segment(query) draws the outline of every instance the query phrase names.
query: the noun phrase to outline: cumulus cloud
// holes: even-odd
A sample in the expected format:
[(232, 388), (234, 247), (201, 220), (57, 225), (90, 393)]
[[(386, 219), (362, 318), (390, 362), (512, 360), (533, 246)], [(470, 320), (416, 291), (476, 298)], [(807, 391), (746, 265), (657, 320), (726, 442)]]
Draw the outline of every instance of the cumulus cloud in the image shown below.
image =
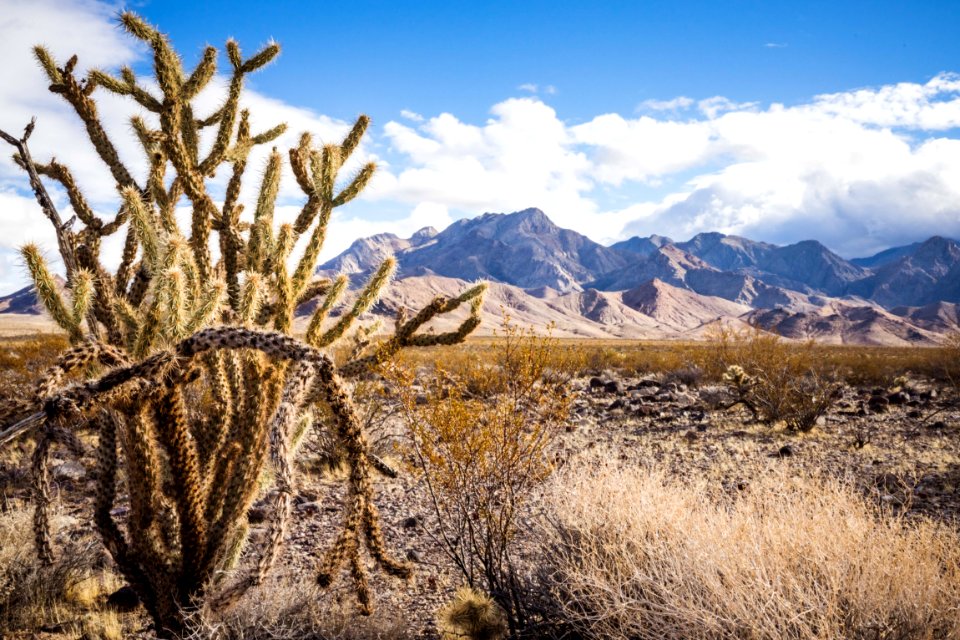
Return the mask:
[[(960, 76), (945, 72), (924, 83), (907, 83), (815, 96), (807, 103), (795, 105), (744, 103), (717, 96), (696, 101), (686, 97), (643, 103), (641, 107), (653, 112), (633, 117), (608, 112), (576, 125), (564, 123), (552, 107), (535, 98), (507, 100), (493, 107), (490, 118), (483, 126), (466, 123), (445, 113), (416, 128), (389, 122), (383, 131), (403, 166), (384, 181), (378, 197), (415, 202), (425, 198), (463, 212), (506, 211), (537, 205), (562, 224), (599, 239), (654, 233), (685, 237), (707, 229), (742, 234), (779, 243), (815, 237), (849, 257), (938, 234), (960, 236), (960, 140), (945, 133), (960, 127)], [(621, 191), (641, 194), (619, 208), (606, 204)], [(661, 112), (688, 109), (682, 121)]]
[(590, 175), (591, 164), (584, 153), (577, 149), (574, 135), (549, 105), (532, 98), (513, 98), (494, 106), (489, 120), (483, 125), (468, 124), (449, 113), (440, 114), (415, 128), (396, 122), (386, 123), (384, 132), (392, 151), (405, 159), (402, 168), (383, 172), (372, 191), (372, 197), (399, 200), (406, 203), (435, 202), (463, 212), (510, 211), (536, 206), (546, 211), (560, 224), (577, 228), (587, 225), (596, 215), (596, 204), (586, 195), (593, 185)]

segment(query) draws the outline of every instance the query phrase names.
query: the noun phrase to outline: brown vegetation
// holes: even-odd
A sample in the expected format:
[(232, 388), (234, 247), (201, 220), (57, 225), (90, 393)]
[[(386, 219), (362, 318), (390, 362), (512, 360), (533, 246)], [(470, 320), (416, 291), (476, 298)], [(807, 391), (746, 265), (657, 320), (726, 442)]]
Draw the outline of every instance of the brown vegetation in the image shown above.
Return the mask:
[(733, 495), (724, 495), (702, 481), (678, 482), (646, 469), (601, 467), (589, 473), (571, 472), (555, 485), (551, 503), (555, 526), (550, 532), (549, 559), (564, 618), (590, 638), (706, 639), (711, 638), (803, 638), (826, 640), (845, 638), (944, 638), (960, 636), (960, 536), (954, 529), (922, 519), (896, 518), (869, 505), (848, 486), (834, 480), (789, 477), (784, 473), (768, 475)]
[(513, 633), (525, 629), (529, 622), (517, 561), (521, 520), (535, 492), (552, 471), (549, 449), (567, 416), (570, 403), (562, 378), (567, 364), (553, 339), (517, 328), (505, 319), (502, 335), (489, 359), (456, 363), (456, 370), (435, 364), (422, 394), (413, 392), (414, 372), (393, 366), (390, 376), (399, 397), (402, 418), (409, 432), (410, 452), (414, 466), (422, 476), (433, 507), (437, 540), (470, 588), (483, 588), (504, 611)]

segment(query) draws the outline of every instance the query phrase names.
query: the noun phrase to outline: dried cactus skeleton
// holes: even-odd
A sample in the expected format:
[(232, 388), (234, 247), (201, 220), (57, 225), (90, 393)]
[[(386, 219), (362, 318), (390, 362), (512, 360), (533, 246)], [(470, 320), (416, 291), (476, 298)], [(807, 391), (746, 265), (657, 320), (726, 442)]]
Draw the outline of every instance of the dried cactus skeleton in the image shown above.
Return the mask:
[[(17, 150), (15, 159), (27, 172), (38, 201), (55, 228), (66, 272), (70, 303), (63, 298), (37, 246), (27, 246), (21, 251), (42, 303), (74, 343), (10, 418), (26, 418), (0, 436), (0, 444), (29, 427), (38, 428), (34, 460), (35, 530), (40, 557), (49, 561), (53, 554), (48, 518), (48, 467), (52, 445), (60, 444), (81, 458), (87, 453), (76, 431), (85, 427), (96, 432), (94, 519), (105, 545), (163, 633), (176, 637), (183, 632), (189, 610), (203, 603), (224, 607), (265, 578), (283, 541), (294, 482), (289, 446), (302, 414), (323, 403), (349, 458), (350, 474), (343, 528), (318, 568), (318, 582), (328, 585), (346, 562), (352, 575), (362, 611), (371, 610), (360, 540), (380, 566), (392, 575), (407, 576), (410, 567), (387, 554), (374, 503), (367, 446), (344, 377), (357, 376), (406, 347), (459, 343), (479, 325), (483, 283), (452, 299), (438, 298), (411, 317), (398, 315), (394, 335), (378, 342), (363, 332), (348, 362), (338, 367), (323, 351), (349, 334), (389, 281), (396, 263), (387, 259), (335, 321), (327, 319), (346, 291), (347, 279), (315, 279), (313, 275), (333, 209), (354, 199), (374, 175), (375, 165), (367, 162), (338, 192), (338, 172), (358, 146), (370, 120), (362, 115), (341, 143), (315, 148), (307, 133), (289, 153), (290, 167), (307, 199), (295, 221), (275, 229), (274, 212), (283, 160), (275, 148), (269, 156), (252, 219), (243, 221), (239, 193), (252, 147), (276, 140), (285, 130), (285, 124), (255, 135), (239, 101), (245, 77), (271, 61), (280, 50), (274, 43), (246, 60), (233, 40), (225, 45), (232, 70), (226, 100), (211, 116), (198, 118), (191, 102), (216, 74), (217, 50), (208, 46), (195, 70), (188, 75), (166, 37), (134, 14), (123, 13), (121, 26), (152, 49), (158, 97), (124, 67), (118, 77), (93, 69), (84, 80), (75, 77), (76, 56), (60, 68), (41, 46), (34, 50), (52, 84), (80, 116), (95, 149), (112, 174), (122, 199), (117, 215), (107, 223), (95, 214), (67, 167), (55, 161), (36, 165), (26, 148), (33, 122), (20, 140), (0, 132)], [(129, 97), (153, 115), (154, 126), (138, 116), (131, 121), (150, 164), (146, 182), (138, 183), (119, 157), (98, 116), (94, 93), (98, 88)], [(264, 546), (251, 555), (250, 567), (229, 581), (224, 570), (236, 564), (246, 537), (246, 511), (259, 491), (259, 478), (272, 471), (272, 513)], [(53, 179), (63, 187), (82, 228), (63, 223), (40, 178)], [(121, 265), (111, 274), (99, 259), (102, 238), (126, 229)], [(468, 318), (448, 333), (417, 333), (429, 320), (463, 306), (470, 308)], [(291, 337), (296, 306), (320, 296), (303, 341)], [(208, 191), (207, 181), (225, 163), (232, 170), (221, 205)], [(189, 234), (180, 229), (174, 213), (184, 196), (192, 209)], [(123, 523), (113, 514), (124, 485), (130, 509)], [(202, 153), (202, 130), (216, 127), (211, 145)], [(307, 233), (302, 256), (291, 262), (292, 248)], [(217, 234), (218, 260), (210, 249)]]

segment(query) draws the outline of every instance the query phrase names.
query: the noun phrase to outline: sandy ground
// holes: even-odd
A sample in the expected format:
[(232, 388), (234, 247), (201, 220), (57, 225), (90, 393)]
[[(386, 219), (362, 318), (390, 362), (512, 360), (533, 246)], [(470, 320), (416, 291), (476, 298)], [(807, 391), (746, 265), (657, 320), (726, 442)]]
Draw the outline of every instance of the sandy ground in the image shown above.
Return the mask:
[(55, 323), (48, 317), (44, 315), (10, 314), (0, 314), (0, 337), (30, 336), (36, 334), (43, 334), (60, 332)]

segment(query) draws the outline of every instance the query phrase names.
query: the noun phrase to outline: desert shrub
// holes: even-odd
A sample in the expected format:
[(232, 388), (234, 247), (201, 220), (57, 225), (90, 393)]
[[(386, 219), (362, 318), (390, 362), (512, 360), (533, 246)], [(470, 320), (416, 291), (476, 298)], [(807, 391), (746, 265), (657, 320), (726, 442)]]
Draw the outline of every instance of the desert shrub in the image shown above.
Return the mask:
[[(361, 379), (352, 386), (352, 395), (357, 406), (358, 420), (369, 444), (369, 455), (375, 468), (392, 476), (397, 474), (388, 461), (396, 452), (403, 435), (403, 429), (398, 426), (395, 418), (399, 410), (388, 389), (380, 379)], [(348, 451), (335, 432), (328, 429), (311, 429), (305, 435), (303, 445), (304, 454), (301, 461), (314, 471), (335, 474), (348, 469)], [(334, 418), (326, 408), (320, 406), (306, 419), (330, 422)]]
[(960, 331), (948, 335), (939, 349), (939, 355), (943, 372), (943, 378), (955, 389), (960, 389)]
[(567, 415), (570, 401), (563, 382), (553, 378), (550, 364), (556, 340), (516, 327), (507, 321), (489, 359), (454, 374), (437, 364), (424, 383), (424, 394), (417, 393), (413, 371), (396, 366), (390, 373), (402, 407), (402, 415), (410, 436), (410, 455), (431, 498), (439, 544), (471, 588), (486, 591), (506, 613), (512, 633), (520, 632), (529, 622), (517, 560), (517, 540), (523, 516), (537, 490), (553, 470), (548, 447)]
[(589, 473), (567, 474), (555, 480), (550, 498), (552, 521), (543, 558), (551, 570), (558, 616), (587, 638), (676, 639), (748, 638), (753, 639), (947, 638), (960, 635), (960, 537), (955, 530), (931, 521), (893, 517), (870, 505), (840, 481), (790, 477), (785, 472), (757, 479), (744, 491), (730, 496), (702, 482), (676, 482), (647, 469), (603, 467)]
[(722, 370), (721, 379), (733, 392), (735, 399), (734, 403), (746, 406), (758, 420), (769, 422), (783, 421), (790, 430), (809, 431), (838, 398), (841, 387), (832, 371), (818, 364), (816, 345), (810, 341), (792, 345), (779, 337), (756, 329), (739, 332), (723, 328), (714, 334), (703, 368), (714, 371)]
[(68, 551), (51, 564), (41, 564), (32, 547), (32, 514), (27, 509), (14, 508), (0, 514), (0, 638), (21, 633), (31, 634), (42, 628), (58, 628), (89, 638), (120, 640), (125, 632), (116, 614), (103, 606), (106, 595), (120, 584), (116, 576), (97, 566), (100, 553), (96, 540), (86, 537), (70, 542)]
[(590, 349), (586, 364), (587, 370), (593, 373), (600, 373), (606, 370), (616, 370), (623, 369), (627, 361), (627, 355), (623, 349), (610, 346), (601, 346)]
[(486, 595), (468, 587), (463, 587), (456, 592), (453, 600), (442, 608), (438, 614), (438, 626), (444, 640), (500, 640), (506, 636), (508, 629), (506, 617), (499, 605)]
[(24, 417), (25, 409), (18, 400), (22, 397), (24, 388), (29, 387), (35, 380), (37, 371), (46, 369), (53, 364), (57, 357), (69, 343), (61, 335), (43, 335), (34, 337), (0, 339), (0, 431), (2, 426)]
[(664, 375), (664, 382), (668, 383), (671, 382), (679, 384), (683, 384), (689, 387), (698, 387), (703, 380), (704, 376), (703, 371), (695, 365), (688, 365), (670, 370)]

